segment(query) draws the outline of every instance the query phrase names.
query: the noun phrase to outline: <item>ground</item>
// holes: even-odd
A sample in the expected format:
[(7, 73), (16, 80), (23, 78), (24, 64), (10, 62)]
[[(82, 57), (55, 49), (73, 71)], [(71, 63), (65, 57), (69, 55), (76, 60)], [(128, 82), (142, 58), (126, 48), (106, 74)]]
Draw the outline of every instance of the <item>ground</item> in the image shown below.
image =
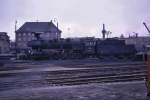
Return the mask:
[(34, 88), (18, 89), (14, 89), (10, 91), (4, 91), (0, 92), (0, 99), (3, 100), (149, 100), (150, 98), (149, 99), (146, 95), (146, 89), (145, 85), (143, 81), (139, 81), (135, 82), (131, 82), (119, 83), (114, 83), (96, 84), (83, 85), (75, 86), (70, 86), (44, 87)]
[[(46, 76), (43, 77), (41, 73), (47, 71), (64, 70), (68, 69), (70, 70), (83, 69), (81, 68), (74, 68), (76, 67), (72, 65), (74, 64), (78, 64), (82, 65), (86, 63), (87, 65), (100, 63), (101, 64), (105, 64), (105, 62), (100, 62), (97, 60), (86, 60), (80, 61), (82, 60), (77, 60), (71, 61), (54, 61), (36, 62), (32, 62), (30, 61), (25, 63), (19, 62), (15, 62), (15, 64), (9, 64), (9, 63), (4, 66), (0, 72), (0, 75), (6, 75), (8, 74), (8, 76), (1, 76), (0, 79), (0, 100), (148, 100), (150, 99), (147, 95), (147, 89), (145, 85), (145, 81), (143, 80), (139, 81), (125, 82), (102, 83), (94, 83), (81, 85), (65, 86), (50, 86), (47, 84), (45, 84), (45, 80), (42, 79)], [(36, 79), (40, 80), (37, 84), (32, 81)], [(29, 73), (30, 71), (30, 74), (25, 74), (25, 73)], [(24, 73), (24, 74), (20, 74), (20, 73)], [(12, 74), (12, 76), (10, 75), (9, 74)], [(21, 83), (18, 82), (23, 82)]]

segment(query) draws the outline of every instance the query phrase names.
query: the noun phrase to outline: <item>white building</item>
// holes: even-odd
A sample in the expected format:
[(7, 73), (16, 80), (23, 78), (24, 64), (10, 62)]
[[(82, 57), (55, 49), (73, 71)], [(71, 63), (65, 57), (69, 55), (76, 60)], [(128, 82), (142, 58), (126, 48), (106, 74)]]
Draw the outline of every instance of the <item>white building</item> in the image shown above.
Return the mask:
[(145, 36), (141, 37), (134, 37), (124, 38), (124, 39), (127, 45), (128, 44), (134, 44), (136, 48), (136, 49), (138, 52), (142, 52), (145, 51), (145, 47), (148, 45), (150, 45), (150, 37), (148, 36), (143, 37)]

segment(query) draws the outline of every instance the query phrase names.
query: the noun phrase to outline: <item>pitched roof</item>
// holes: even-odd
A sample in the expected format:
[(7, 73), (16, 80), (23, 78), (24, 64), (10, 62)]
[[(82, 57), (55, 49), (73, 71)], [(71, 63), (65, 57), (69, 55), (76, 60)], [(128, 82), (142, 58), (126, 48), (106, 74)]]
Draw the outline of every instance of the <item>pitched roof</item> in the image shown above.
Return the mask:
[(16, 33), (21, 32), (56, 32), (61, 33), (61, 29), (60, 31), (53, 22), (27, 22), (21, 26), (16, 32)]

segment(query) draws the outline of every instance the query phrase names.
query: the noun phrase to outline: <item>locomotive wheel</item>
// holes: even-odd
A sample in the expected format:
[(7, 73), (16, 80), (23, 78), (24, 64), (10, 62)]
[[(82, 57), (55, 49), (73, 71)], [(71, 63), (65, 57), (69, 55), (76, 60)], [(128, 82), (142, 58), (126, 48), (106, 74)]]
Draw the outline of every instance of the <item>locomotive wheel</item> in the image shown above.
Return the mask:
[(135, 58), (135, 56), (133, 55), (128, 55), (127, 58), (129, 60), (134, 60)]
[(118, 56), (120, 55), (117, 56), (118, 60), (123, 60), (125, 57), (122, 55)]
[(105, 59), (100, 55), (95, 56), (100, 59)]

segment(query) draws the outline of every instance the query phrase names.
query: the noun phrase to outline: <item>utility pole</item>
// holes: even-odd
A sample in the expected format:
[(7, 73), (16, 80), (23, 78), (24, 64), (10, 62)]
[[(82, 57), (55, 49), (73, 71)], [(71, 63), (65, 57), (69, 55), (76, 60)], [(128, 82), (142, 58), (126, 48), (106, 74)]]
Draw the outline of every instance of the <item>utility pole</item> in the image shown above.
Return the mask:
[(17, 60), (17, 51), (18, 53), (17, 48), (17, 44), (16, 37), (17, 25), (17, 19), (15, 22), (15, 55)]
[(16, 19), (15, 24), (15, 33), (17, 29), (17, 23), (18, 23)]

